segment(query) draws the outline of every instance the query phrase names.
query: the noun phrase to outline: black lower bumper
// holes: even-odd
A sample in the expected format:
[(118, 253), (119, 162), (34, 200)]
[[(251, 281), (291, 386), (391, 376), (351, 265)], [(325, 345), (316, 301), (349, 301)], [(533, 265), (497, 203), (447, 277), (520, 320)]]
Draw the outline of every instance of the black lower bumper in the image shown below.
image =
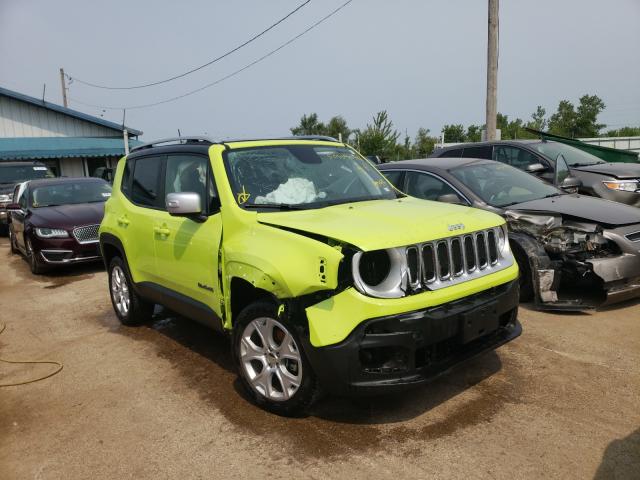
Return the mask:
[(346, 395), (387, 393), (427, 382), (444, 373), (459, 363), (484, 352), (492, 350), (518, 337), (523, 332), (517, 317), (519, 295), (518, 282), (514, 281), (457, 301), (423, 310), (369, 320), (362, 323), (340, 344), (317, 348), (307, 344), (305, 350), (313, 368), (324, 388), (335, 395)]

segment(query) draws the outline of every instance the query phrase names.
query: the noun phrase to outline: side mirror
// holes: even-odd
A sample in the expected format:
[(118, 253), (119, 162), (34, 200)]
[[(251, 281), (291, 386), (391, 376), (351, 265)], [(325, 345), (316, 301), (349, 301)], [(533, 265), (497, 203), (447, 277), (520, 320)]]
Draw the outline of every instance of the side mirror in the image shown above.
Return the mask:
[(582, 180), (572, 176), (568, 176), (560, 183), (559, 187), (563, 190), (569, 193), (577, 193), (580, 186), (582, 186)]
[(525, 168), (525, 172), (533, 174), (540, 173), (541, 173), (547, 170), (547, 167), (541, 163), (534, 163), (529, 165)]
[(438, 197), (437, 200), (439, 202), (454, 204), (461, 205), (466, 205), (459, 197), (459, 196), (453, 193), (448, 193), (450, 194), (445, 194)]
[(6, 205), (6, 210), (9, 211), (18, 211), (22, 210), (22, 209), (18, 203), (10, 203)]
[(196, 220), (200, 219), (202, 215), (202, 206), (200, 194), (193, 192), (178, 192), (176, 193), (169, 193), (166, 197), (166, 207), (169, 214), (173, 216), (180, 216), (189, 217)]

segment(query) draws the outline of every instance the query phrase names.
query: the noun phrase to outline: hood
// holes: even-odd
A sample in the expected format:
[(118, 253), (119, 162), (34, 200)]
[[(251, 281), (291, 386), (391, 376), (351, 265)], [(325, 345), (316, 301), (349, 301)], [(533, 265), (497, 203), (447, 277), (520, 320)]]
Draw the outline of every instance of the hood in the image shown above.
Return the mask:
[(635, 207), (594, 197), (578, 195), (563, 195), (554, 197), (525, 202), (508, 207), (508, 210), (524, 211), (563, 215), (598, 223), (604, 226), (611, 227), (640, 223), (640, 209)]
[(597, 164), (588, 166), (576, 167), (571, 167), (572, 170), (582, 171), (587, 172), (612, 176), (621, 179), (631, 179), (640, 178), (640, 164), (628, 163), (607, 163), (603, 164)]
[(378, 200), (337, 205), (324, 208), (298, 211), (257, 213), (258, 221), (263, 224), (301, 231), (327, 237), (351, 244), (365, 251), (402, 246), (458, 235), (503, 224), (504, 220), (496, 214), (467, 207), (406, 197), (398, 200)]
[(74, 228), (74, 227), (101, 223), (104, 213), (104, 202), (97, 202), (95, 203), (89, 203), (35, 208), (31, 210), (32, 214), (30, 220), (33, 225), (39, 227), (63, 228), (69, 230)]

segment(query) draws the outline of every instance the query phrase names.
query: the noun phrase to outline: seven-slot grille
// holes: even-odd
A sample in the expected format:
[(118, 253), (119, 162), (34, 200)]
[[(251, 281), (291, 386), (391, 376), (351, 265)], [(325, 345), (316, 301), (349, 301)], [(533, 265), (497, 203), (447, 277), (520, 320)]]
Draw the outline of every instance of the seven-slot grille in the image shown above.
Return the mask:
[(81, 244), (97, 242), (98, 238), (99, 223), (94, 225), (90, 225), (79, 227), (74, 228), (73, 235), (77, 241)]
[(432, 289), (442, 288), (464, 280), (468, 280), (472, 277), (481, 276), (506, 267), (512, 263), (512, 257), (507, 265), (500, 254), (498, 242), (500, 228), (495, 228), (407, 247), (406, 252), (410, 288), (416, 290), (425, 287)]

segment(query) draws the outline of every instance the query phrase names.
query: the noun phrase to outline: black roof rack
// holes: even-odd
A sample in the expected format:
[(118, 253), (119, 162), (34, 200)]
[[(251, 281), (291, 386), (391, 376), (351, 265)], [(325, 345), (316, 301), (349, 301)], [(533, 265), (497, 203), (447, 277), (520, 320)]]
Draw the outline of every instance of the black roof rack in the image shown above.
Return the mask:
[(180, 137), (173, 137), (161, 139), (151, 142), (140, 145), (135, 147), (130, 150), (132, 152), (144, 149), (166, 144), (202, 144), (209, 145), (214, 144), (218, 142), (208, 137), (204, 136), (184, 136)]
[(220, 143), (246, 142), (251, 141), (281, 140), (306, 140), (319, 141), (338, 142), (338, 140), (334, 138), (329, 136), (313, 135), (300, 135), (298, 136), (279, 137), (263, 138), (250, 138), (228, 139), (221, 140)]

